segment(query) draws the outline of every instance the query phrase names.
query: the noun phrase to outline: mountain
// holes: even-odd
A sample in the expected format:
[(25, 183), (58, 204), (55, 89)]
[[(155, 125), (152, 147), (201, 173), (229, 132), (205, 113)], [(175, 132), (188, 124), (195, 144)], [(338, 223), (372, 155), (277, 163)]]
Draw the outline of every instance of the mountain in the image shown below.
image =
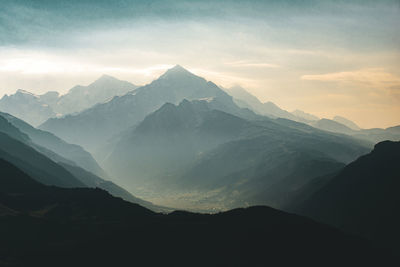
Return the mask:
[(52, 91), (46, 93), (42, 95), (36, 95), (24, 90), (19, 90), (14, 94), (9, 96), (5, 95), (0, 101), (0, 111), (10, 114), (23, 120), (36, 127), (44, 122), (48, 119), (54, 117), (82, 111), (96, 104), (109, 100), (115, 96), (123, 95), (130, 91), (134, 90), (138, 87), (126, 81), (122, 81), (107, 75), (103, 75), (99, 79), (87, 86), (76, 86), (69, 90), (68, 93), (60, 96), (58, 92)]
[(343, 117), (339, 116), (336, 116), (332, 119), (335, 121), (344, 125), (353, 130), (358, 131), (356, 130), (361, 130), (361, 128), (352, 121)]
[(184, 100), (177, 106), (169, 103), (163, 105), (160, 109), (149, 115), (136, 127), (132, 130), (127, 132), (116, 145), (114, 149), (104, 164), (113, 177), (118, 177), (125, 185), (129, 184), (129, 188), (134, 188), (135, 181), (140, 180), (145, 183), (150, 182), (156, 177), (160, 177), (192, 163), (199, 154), (229, 140), (233, 140), (246, 132), (251, 131), (251, 124), (245, 120), (227, 113), (213, 109), (211, 102), (195, 100), (191, 102)]
[[(37, 181), (46, 185), (52, 185), (62, 187), (97, 187), (106, 190), (113, 195), (134, 203), (138, 203), (154, 210), (164, 211), (168, 209), (162, 207), (156, 206), (151, 203), (135, 197), (117, 185), (79, 167), (75, 162), (64, 158), (56, 153), (33, 142), (26, 134), (22, 132), (2, 116), (0, 116), (0, 158), (10, 162), (22, 170)], [(43, 134), (41, 138), (49, 137), (54, 139), (59, 143), (59, 139), (50, 134)], [(27, 126), (24, 123), (15, 118), (12, 120), (25, 127)], [(30, 131), (35, 132), (28, 127), (27, 127)]]
[(56, 106), (59, 99), (60, 95), (57, 91), (49, 91), (44, 94), (38, 96), (40, 99), (42, 101), (48, 105), (53, 109), (54, 106)]
[(324, 119), (319, 120), (308, 123), (314, 127), (322, 130), (337, 133), (349, 135), (362, 140), (366, 140), (375, 143), (381, 142), (387, 140), (396, 141), (400, 141), (400, 126), (390, 127), (386, 129), (375, 128), (371, 129), (364, 129), (354, 130), (355, 127), (350, 124), (351, 128), (345, 125), (334, 120)]
[(95, 105), (95, 104), (102, 103), (111, 99), (116, 96), (120, 96), (125, 94), (136, 89), (138, 86), (132, 84), (128, 82), (119, 80), (113, 77), (106, 75), (104, 75), (89, 85), (85, 86), (78, 85), (72, 88), (64, 95), (60, 96), (55, 104), (48, 103), (53, 109), (56, 113), (67, 114), (79, 112)]
[[(21, 120), (9, 114), (3, 113), (0, 112), (0, 117), (4, 118), (19, 130), (23, 133), (27, 135), (34, 143), (40, 146), (48, 149), (56, 153), (66, 159), (72, 161), (79, 166), (99, 176), (103, 177), (107, 177), (104, 171), (97, 163), (91, 155), (80, 146), (67, 143), (56, 136), (48, 132), (37, 129), (28, 124)], [(1, 130), (6, 128), (0, 128)]]
[(398, 189), (400, 185), (400, 168), (398, 163), (400, 162), (400, 142), (385, 141), (377, 144), (372, 152), (361, 157), (348, 165), (336, 175), (321, 184), (320, 188), (313, 193), (302, 204), (296, 203), (293, 204), (294, 209), (297, 213), (308, 216), (316, 220), (336, 226), (346, 231), (360, 235), (390, 247), (394, 247), (399, 251), (398, 241), (400, 237), (400, 231), (398, 227), (400, 220), (399, 209), (400, 197), (398, 193)]
[(232, 98), (217, 86), (215, 84), (193, 74), (178, 65), (177, 65), (149, 84), (135, 90), (122, 96), (116, 97), (105, 103), (99, 104), (78, 114), (70, 115), (60, 118), (54, 118), (50, 119), (40, 126), (41, 129), (51, 132), (69, 142), (78, 144), (93, 152), (111, 138), (132, 126), (137, 124), (143, 120), (147, 115), (156, 110), (166, 103), (178, 104), (184, 99), (190, 100), (201, 99), (213, 102), (220, 109), (236, 115), (247, 117), (258, 117), (249, 110), (242, 110), (234, 104)]
[(316, 116), (297, 109), (297, 110), (292, 111), (291, 113), (297, 117), (297, 118), (304, 119), (306, 121), (317, 121), (321, 119)]
[(264, 103), (260, 102), (258, 98), (251, 94), (243, 88), (239, 86), (236, 86), (225, 90), (233, 97), (235, 102), (238, 106), (243, 108), (247, 108), (261, 115), (268, 116), (272, 118), (285, 118), (293, 120), (299, 120), (296, 116), (280, 108), (272, 102), (268, 102)]
[(376, 143), (387, 140), (395, 141), (399, 141), (400, 139), (400, 126), (393, 126), (395, 127), (391, 127), (384, 129), (377, 128), (369, 129), (363, 129), (359, 131), (354, 132), (353, 136), (361, 139), (368, 140), (372, 142)]
[(85, 185), (66, 170), (53, 161), (26, 144), (18, 140), (14, 139), (2, 132), (0, 132), (0, 157), (12, 163), (17, 166), (25, 172), (29, 173), (33, 178), (46, 185), (56, 185), (62, 187), (82, 187)]
[[(106, 169), (118, 183), (137, 195), (143, 196), (149, 194), (154, 203), (157, 198), (174, 203), (169, 205), (194, 209), (206, 209), (213, 207), (224, 209), (253, 204), (264, 204), (280, 207), (287, 195), (313, 178), (342, 168), (344, 163), (348, 163), (369, 150), (369, 143), (365, 143), (349, 137), (326, 133), (304, 124), (282, 119), (275, 120), (264, 117), (260, 120), (247, 120), (213, 108), (210, 102), (184, 100), (179, 105), (165, 104), (160, 109), (149, 115), (139, 124), (122, 135), (104, 164)], [(272, 187), (281, 193), (273, 193)]]
[(36, 126), (42, 123), (49, 118), (56, 115), (52, 108), (45, 102), (40, 99), (40, 96), (35, 95), (26, 91), (19, 89), (15, 94), (11, 95), (4, 95), (0, 100), (0, 111), (8, 113), (20, 118), (32, 125)]
[(309, 124), (316, 128), (326, 131), (332, 132), (345, 134), (350, 135), (354, 134), (354, 131), (350, 128), (345, 125), (333, 120), (325, 119), (325, 118), (320, 120), (312, 122)]
[(318, 117), (300, 110), (296, 110), (290, 113), (280, 108), (271, 102), (262, 103), (254, 96), (240, 86), (236, 86), (225, 90), (233, 97), (236, 104), (240, 107), (252, 110), (258, 114), (267, 116), (273, 118), (285, 118), (291, 120), (308, 124), (316, 128), (327, 131), (332, 132), (350, 135), (354, 137), (376, 143), (386, 140), (391, 140), (395, 141), (400, 140), (400, 133), (397, 131), (382, 129), (362, 129), (353, 122), (341, 116), (335, 116), (333, 120), (325, 119), (319, 119)]
[(197, 214), (179, 211), (168, 214), (160, 214), (154, 213), (138, 205), (113, 197), (103, 190), (83, 188), (68, 189), (45, 186), (34, 181), (26, 174), (8, 162), (0, 159), (0, 167), (4, 175), (0, 176), (0, 243), (0, 257), (2, 265), (23, 266), (122, 266), (133, 263), (142, 266), (265, 266), (271, 265), (280, 266), (333, 266), (380, 265), (389, 266), (391, 255), (362, 239), (345, 234), (333, 228), (316, 223), (308, 219), (279, 211), (266, 207), (255, 207), (244, 209), (238, 209), (212, 215), (208, 214)]
[(115, 197), (119, 197), (123, 199), (132, 203), (138, 204), (154, 211), (161, 211), (159, 212), (171, 211), (171, 209), (164, 207), (154, 205), (150, 202), (141, 199), (134, 196), (130, 193), (121, 187), (110, 181), (102, 179), (94, 174), (76, 166), (70, 165), (66, 163), (60, 162), (59, 164), (81, 181), (86, 187), (103, 189)]

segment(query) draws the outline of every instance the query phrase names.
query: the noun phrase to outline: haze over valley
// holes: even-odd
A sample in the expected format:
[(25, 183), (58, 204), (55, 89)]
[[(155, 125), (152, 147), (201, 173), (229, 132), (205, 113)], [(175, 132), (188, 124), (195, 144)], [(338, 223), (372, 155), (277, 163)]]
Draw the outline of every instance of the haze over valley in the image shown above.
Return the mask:
[(400, 5), (397, 1), (222, 1), (89, 1), (18, 1), (4, 1), (0, 7), (0, 237), (0, 266), (381, 266), (398, 266), (400, 261), (399, 230), (400, 126), (398, 29)]

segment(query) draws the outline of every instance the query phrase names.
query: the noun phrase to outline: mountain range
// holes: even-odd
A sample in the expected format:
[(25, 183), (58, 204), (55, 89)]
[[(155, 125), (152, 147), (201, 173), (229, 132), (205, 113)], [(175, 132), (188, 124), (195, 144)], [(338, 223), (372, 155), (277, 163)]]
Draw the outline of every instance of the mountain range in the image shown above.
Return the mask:
[(273, 118), (284, 118), (296, 121), (304, 121), (304, 116), (297, 116), (294, 114), (280, 108), (272, 102), (268, 102), (262, 103), (258, 98), (251, 94), (243, 88), (239, 86), (235, 86), (230, 88), (225, 88), (226, 91), (233, 97), (235, 102), (239, 107), (246, 108), (252, 110), (258, 114), (266, 116)]
[[(273, 197), (268, 192), (271, 187), (287, 188), (283, 193), (288, 194), (297, 187), (307, 183), (308, 179), (334, 171), (368, 151), (371, 144), (349, 137), (330, 134), (303, 124), (294, 124), (282, 119), (277, 120), (264, 117), (257, 120), (248, 120), (213, 108), (210, 102), (203, 100), (183, 100), (179, 105), (165, 104), (159, 109), (146, 117), (143, 121), (122, 136), (104, 162), (104, 167), (123, 186), (136, 194), (163, 194), (163, 202), (171, 196), (190, 195), (189, 199), (174, 202), (174, 206), (191, 203), (195, 206), (200, 203), (207, 206), (218, 207), (223, 209), (252, 204), (267, 204), (279, 209), (280, 201), (278, 194)], [(193, 202), (200, 197), (198, 203)]]
[(392, 256), (381, 249), (360, 238), (345, 234), (333, 228), (319, 224), (305, 218), (265, 207), (255, 207), (244, 209), (238, 209), (212, 215), (191, 213), (179, 211), (168, 214), (158, 214), (139, 206), (114, 197), (100, 189), (77, 188), (69, 189), (45, 186), (35, 181), (11, 163), (0, 159), (0, 167), (4, 175), (0, 177), (0, 256), (2, 265), (23, 266), (29, 265), (38, 266), (92, 266), (119, 266), (132, 263), (143, 266), (230, 266), (266, 266), (272, 264), (282, 266), (291, 266), (295, 264), (311, 266), (328, 266), (368, 264), (389, 264)]
[(375, 143), (386, 140), (400, 140), (399, 126), (390, 127), (386, 129), (375, 128), (373, 129), (362, 129), (352, 121), (346, 118), (339, 116), (335, 116), (331, 119), (323, 118), (321, 119), (316, 116), (300, 110), (296, 110), (290, 113), (278, 107), (278, 106), (271, 102), (262, 103), (258, 99), (243, 88), (238, 86), (236, 86), (229, 89), (224, 89), (234, 97), (234, 100), (239, 106), (248, 108), (258, 114), (267, 116), (273, 118), (284, 118), (295, 121), (305, 123), (311, 126), (325, 131), (344, 134)]
[[(50, 119), (39, 127), (43, 130), (49, 131), (72, 143), (77, 143), (90, 151), (116, 182), (135, 194), (155, 202), (164, 203), (168, 200), (168, 205), (182, 208), (209, 209), (210, 207), (224, 209), (257, 204), (265, 204), (278, 208), (291, 198), (292, 193), (313, 178), (335, 172), (359, 156), (368, 152), (373, 147), (372, 138), (361, 138), (355, 134), (365, 130), (355, 131), (336, 121), (324, 119), (315, 121), (306, 120), (304, 111), (301, 117), (277, 108), (272, 104), (264, 104), (240, 87), (227, 90), (233, 97), (213, 83), (195, 75), (177, 65), (149, 84), (75, 114)], [(342, 117), (335, 120), (346, 121)], [(344, 129), (349, 130), (344, 136)]]
[(249, 110), (237, 107), (230, 96), (213, 83), (208, 81), (189, 72), (181, 66), (177, 65), (149, 84), (139, 88), (129, 93), (122, 96), (116, 97), (107, 102), (96, 105), (77, 114), (65, 116), (61, 118), (52, 118), (42, 124), (39, 128), (53, 133), (69, 142), (81, 145), (93, 153), (98, 157), (96, 151), (101, 148), (101, 144), (107, 143), (110, 139), (131, 127), (141, 122), (146, 116), (155, 111), (166, 103), (178, 104), (184, 99), (190, 100), (203, 99), (212, 102), (215, 108), (224, 110), (236, 115), (252, 118), (256, 118), (258, 116)]
[(241, 87), (223, 88), (177, 65), (150, 83), (140, 87), (105, 75), (88, 86), (76, 86), (63, 96), (54, 91), (38, 96), (21, 90), (0, 100), (0, 140), (0, 266), (120, 266), (124, 265), (159, 266), (398, 266), (400, 217), (398, 213), (400, 200), (396, 191), (399, 186), (400, 126), (383, 129), (362, 129), (346, 118), (337, 116), (332, 119), (320, 118), (299, 110), (288, 112), (271, 102), (263, 103)]
[(25, 121), (30, 124), (37, 126), (50, 118), (62, 116), (67, 114), (79, 112), (99, 103), (109, 100), (115, 96), (123, 95), (130, 91), (134, 90), (138, 87), (126, 81), (122, 81), (107, 75), (103, 75), (88, 86), (83, 86), (79, 85), (72, 88), (65, 94), (61, 95), (57, 92), (51, 91), (41, 95), (36, 95), (24, 90), (18, 90), (14, 95), (4, 95), (0, 100), (0, 111), (8, 113)]
[[(157, 210), (160, 208), (133, 196), (125, 190), (112, 182), (104, 179), (108, 177), (102, 169), (91, 156), (90, 154), (77, 145), (71, 145), (51, 134), (34, 128), (28, 124), (17, 119), (7, 114), (0, 114), (0, 158), (10, 162), (28, 174), (34, 179), (43, 184), (69, 188), (78, 187), (98, 187), (108, 191), (112, 194), (133, 202), (141, 204)], [(94, 167), (94, 172), (99, 172), (98, 176), (88, 170)], [(69, 158), (64, 157), (65, 154)]]

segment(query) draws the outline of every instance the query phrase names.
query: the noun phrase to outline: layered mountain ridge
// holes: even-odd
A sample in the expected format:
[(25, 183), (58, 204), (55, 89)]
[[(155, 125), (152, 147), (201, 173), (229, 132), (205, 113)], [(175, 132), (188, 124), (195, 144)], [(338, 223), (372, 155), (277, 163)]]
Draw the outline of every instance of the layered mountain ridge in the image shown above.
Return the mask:
[[(337, 230), (314, 222), (308, 219), (278, 211), (267, 207), (255, 207), (244, 209), (237, 209), (215, 215), (190, 213), (181, 211), (168, 214), (157, 214), (138, 205), (113, 197), (103, 190), (83, 188), (67, 189), (45, 186), (34, 181), (30, 177), (8, 162), (0, 159), (0, 167), (4, 174), (0, 178), (0, 258), (4, 264), (19, 266), (33, 265), (38, 266), (81, 266), (94, 265), (99, 266), (122, 265), (134, 262), (139, 265), (156, 266), (160, 265), (183, 266), (219, 266), (223, 265), (236, 266), (252, 265), (265, 266), (271, 264), (290, 267), (293, 263), (311, 266), (334, 266), (346, 264), (386, 264), (391, 260), (391, 255), (361, 239), (347, 235)], [(293, 257), (285, 257), (289, 253)], [(313, 257), (309, 255), (312, 250)]]
[[(309, 179), (334, 171), (363, 154), (369, 151), (369, 143), (358, 141), (354, 138), (327, 133), (303, 124), (289, 125), (281, 121), (262, 117), (258, 120), (248, 120), (214, 108), (213, 101), (197, 100), (183, 100), (178, 106), (168, 103), (149, 115), (140, 123), (115, 141), (114, 147), (103, 165), (117, 181), (129, 190), (143, 196), (163, 194), (162, 202), (168, 198), (188, 194), (189, 199), (175, 199), (172, 205), (186, 204), (181, 208), (194, 208), (200, 203), (206, 203), (201, 209), (218, 206), (223, 209), (252, 204), (267, 204), (279, 208), (285, 199), (276, 194), (272, 197), (271, 188), (282, 188), (282, 193), (290, 195), (290, 191), (306, 183)], [(285, 180), (287, 191), (281, 182)]]
[(48, 119), (59, 116), (79, 112), (94, 105), (108, 100), (116, 96), (122, 95), (137, 88), (138, 87), (126, 81), (122, 81), (107, 75), (103, 75), (98, 79), (87, 86), (78, 85), (70, 89), (66, 94), (61, 95), (53, 90), (41, 95), (36, 95), (24, 90), (19, 89), (15, 94), (9, 96), (5, 95), (0, 100), (0, 111), (7, 113), (19, 118), (36, 127)]
[(116, 97), (108, 102), (99, 104), (78, 114), (66, 116), (62, 118), (56, 118), (50, 119), (39, 127), (51, 132), (70, 142), (81, 145), (90, 151), (95, 152), (99, 145), (105, 143), (115, 135), (142, 121), (147, 115), (155, 111), (166, 103), (178, 104), (184, 99), (190, 100), (205, 99), (218, 103), (215, 107), (243, 117), (258, 117), (252, 111), (238, 108), (230, 96), (213, 83), (191, 73), (177, 65), (149, 84), (139, 88), (133, 92), (122, 96)]

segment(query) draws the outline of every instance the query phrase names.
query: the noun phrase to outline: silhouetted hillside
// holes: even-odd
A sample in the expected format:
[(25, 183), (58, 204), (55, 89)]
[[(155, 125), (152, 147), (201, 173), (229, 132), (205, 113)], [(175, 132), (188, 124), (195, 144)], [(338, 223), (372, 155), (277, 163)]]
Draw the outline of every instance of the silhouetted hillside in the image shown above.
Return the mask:
[(399, 228), (400, 220), (400, 197), (398, 190), (400, 183), (400, 142), (394, 142), (387, 141), (377, 144), (372, 152), (360, 158), (346, 166), (340, 173), (333, 177), (329, 178), (329, 181), (322, 183), (322, 187), (313, 194), (303, 203), (299, 205), (295, 203), (293, 205), (298, 213), (308, 216), (315, 219), (338, 227), (344, 230), (361, 235), (386, 245), (394, 246), (399, 248), (398, 241), (400, 237), (400, 232)]
[(85, 185), (81, 182), (65, 169), (33, 148), (17, 140), (10, 137), (0, 131), (0, 158), (9, 161), (41, 183), (49, 185), (56, 185), (62, 187), (82, 187)]
[[(81, 164), (79, 155), (84, 155), (82, 160), (86, 160), (90, 167), (90, 159), (94, 161), (90, 154), (78, 146), (68, 144), (52, 134), (38, 130), (34, 128), (22, 121), (9, 115), (0, 113), (0, 158), (7, 160), (17, 166), (36, 180), (47, 185), (54, 185), (62, 187), (98, 187), (106, 190), (114, 195), (135, 203), (139, 203), (154, 210), (169, 210), (135, 197), (128, 192), (111, 181), (107, 181), (88, 171), (78, 166), (75, 162), (63, 157), (49, 149), (38, 145), (29, 138), (31, 136), (48, 147), (55, 148), (55, 150), (67, 155), (76, 155), (72, 158)], [(29, 136), (22, 132), (7, 120), (8, 119), (31, 135)], [(72, 150), (72, 153), (64, 152)]]
[[(67, 143), (51, 133), (37, 129), (25, 122), (9, 114), (0, 112), (0, 117), (7, 119), (12, 125), (19, 129), (22, 133), (26, 134), (29, 138), (33, 142), (37, 145), (41, 146), (50, 150), (56, 153), (66, 159), (72, 161), (79, 166), (100, 176), (105, 178), (107, 176), (104, 171), (97, 163), (91, 155), (80, 146)], [(4, 131), (12, 127), (0, 127), (0, 131)], [(15, 137), (17, 133), (10, 133), (9, 136)]]
[(256, 207), (245, 209), (238, 209), (213, 215), (176, 212), (167, 215), (157, 214), (141, 207), (111, 196), (103, 190), (95, 189), (65, 189), (44, 186), (32, 181), (29, 177), (7, 162), (0, 160), (1, 169), (5, 175), (0, 176), (0, 210), (11, 211), (0, 216), (0, 263), (15, 266), (123, 266), (132, 264), (142, 266), (268, 266), (294, 266), (352, 266), (370, 264), (386, 264), (391, 258), (382, 251), (361, 239), (346, 235), (334, 229), (301, 217), (282, 212), (266, 207)]

